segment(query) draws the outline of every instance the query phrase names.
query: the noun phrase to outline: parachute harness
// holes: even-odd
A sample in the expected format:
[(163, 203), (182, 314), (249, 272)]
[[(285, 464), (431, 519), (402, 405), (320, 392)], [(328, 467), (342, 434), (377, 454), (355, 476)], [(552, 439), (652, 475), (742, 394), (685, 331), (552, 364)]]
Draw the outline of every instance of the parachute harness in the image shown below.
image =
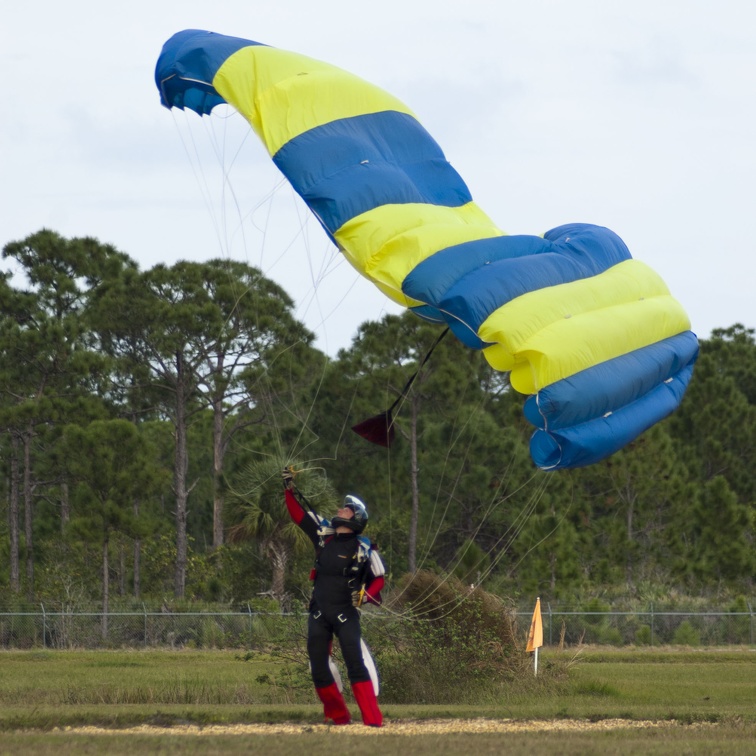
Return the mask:
[[(385, 568), (381, 560), (374, 551), (372, 541), (364, 535), (356, 535), (357, 545), (350, 565), (342, 569), (342, 576), (350, 578), (348, 582), (350, 589), (359, 591), (359, 605), (362, 604), (366, 588), (366, 581), (368, 566), (372, 569), (374, 576), (378, 577), (385, 574)], [(318, 524), (318, 546), (321, 550), (330, 539), (336, 535), (336, 530), (330, 526), (329, 521), (319, 516), (310, 503), (293, 482), (293, 478), (296, 473), (293, 465), (289, 465), (286, 469), (291, 473), (291, 489), (299, 502), (307, 512)], [(319, 566), (317, 555), (310, 573), (310, 580), (314, 582), (317, 578)]]

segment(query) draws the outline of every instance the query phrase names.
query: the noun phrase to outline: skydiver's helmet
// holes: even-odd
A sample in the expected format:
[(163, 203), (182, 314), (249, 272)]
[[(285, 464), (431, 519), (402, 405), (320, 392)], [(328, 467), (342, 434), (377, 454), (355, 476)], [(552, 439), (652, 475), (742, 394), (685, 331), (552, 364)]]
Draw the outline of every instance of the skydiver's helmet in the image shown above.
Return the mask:
[(332, 527), (347, 526), (356, 533), (361, 533), (364, 529), (368, 520), (368, 513), (365, 504), (358, 498), (352, 495), (346, 495), (342, 507), (351, 509), (354, 514), (353, 517), (348, 519), (336, 516), (331, 520)]

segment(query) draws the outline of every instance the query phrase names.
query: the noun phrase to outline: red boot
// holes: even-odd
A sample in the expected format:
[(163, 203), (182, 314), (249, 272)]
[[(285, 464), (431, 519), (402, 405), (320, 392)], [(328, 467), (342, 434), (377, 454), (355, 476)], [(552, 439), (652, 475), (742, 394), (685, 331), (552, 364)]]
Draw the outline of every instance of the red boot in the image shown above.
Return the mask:
[(359, 707), (362, 715), (363, 723), (368, 726), (381, 727), (383, 723), (383, 717), (379, 708), (372, 681), (352, 683), (352, 688), (355, 700)]
[(351, 723), (351, 716), (347, 708), (342, 695), (335, 682), (326, 687), (316, 688), (316, 691), (324, 707), (324, 717), (326, 721), (330, 719), (337, 725), (346, 725)]

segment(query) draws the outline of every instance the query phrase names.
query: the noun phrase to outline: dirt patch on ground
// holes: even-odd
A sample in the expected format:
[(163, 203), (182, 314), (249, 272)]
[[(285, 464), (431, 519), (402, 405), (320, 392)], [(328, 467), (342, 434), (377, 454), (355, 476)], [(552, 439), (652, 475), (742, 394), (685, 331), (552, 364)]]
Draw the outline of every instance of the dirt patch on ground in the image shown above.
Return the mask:
[[(309, 733), (354, 734), (379, 737), (385, 734), (395, 735), (504, 733), (521, 732), (569, 732), (582, 731), (595, 732), (604, 730), (623, 729), (673, 728), (683, 726), (675, 722), (665, 721), (610, 719), (596, 721), (582, 720), (520, 720), (475, 718), (471, 719), (433, 719), (388, 721), (383, 728), (366, 727), (360, 724), (339, 727), (326, 725), (288, 724), (248, 724), (200, 726), (192, 725), (178, 725), (167, 727), (144, 725), (123, 729), (111, 729), (89, 726), (60, 728), (65, 732), (74, 734), (119, 734), (130, 733), (146, 735), (209, 736), (226, 735), (276, 735)], [(696, 725), (684, 725), (700, 727), (709, 725), (703, 723)]]

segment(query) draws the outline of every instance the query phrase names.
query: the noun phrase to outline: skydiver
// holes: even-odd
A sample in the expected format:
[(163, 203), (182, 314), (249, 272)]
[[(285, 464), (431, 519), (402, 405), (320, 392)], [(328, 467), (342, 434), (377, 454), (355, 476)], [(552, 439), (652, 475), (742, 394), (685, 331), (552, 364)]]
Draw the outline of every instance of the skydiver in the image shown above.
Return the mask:
[(287, 468), (282, 473), (287, 509), (292, 519), (312, 541), (316, 552), (315, 565), (311, 573), (313, 591), (309, 607), (307, 648), (313, 681), (318, 696), (323, 705), (325, 721), (340, 725), (351, 724), (351, 716), (345, 703), (330, 655), (334, 635), (338, 638), (355, 700), (359, 707), (364, 725), (381, 727), (384, 720), (376, 699), (377, 679), (374, 665), (361, 636), (359, 607), (364, 603), (381, 604), (385, 569), (374, 545), (361, 534), (369, 520), (365, 504), (355, 496), (347, 495), (342, 506), (330, 521), (316, 514), (293, 484), (293, 471)]

